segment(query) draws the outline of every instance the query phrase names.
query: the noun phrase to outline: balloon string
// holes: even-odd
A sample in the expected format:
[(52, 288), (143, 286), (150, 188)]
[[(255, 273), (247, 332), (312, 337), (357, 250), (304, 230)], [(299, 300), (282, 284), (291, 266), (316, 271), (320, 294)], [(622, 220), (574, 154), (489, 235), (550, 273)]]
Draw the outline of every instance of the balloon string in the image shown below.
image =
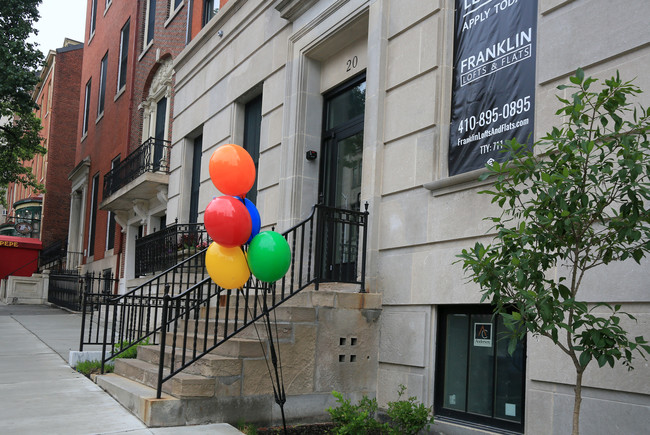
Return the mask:
[[(241, 249), (243, 253), (245, 258), (246, 258), (246, 252), (244, 248), (244, 245), (240, 245), (240, 249)], [(249, 271), (249, 274), (252, 274), (252, 272), (248, 263), (248, 261), (246, 261), (246, 265)]]

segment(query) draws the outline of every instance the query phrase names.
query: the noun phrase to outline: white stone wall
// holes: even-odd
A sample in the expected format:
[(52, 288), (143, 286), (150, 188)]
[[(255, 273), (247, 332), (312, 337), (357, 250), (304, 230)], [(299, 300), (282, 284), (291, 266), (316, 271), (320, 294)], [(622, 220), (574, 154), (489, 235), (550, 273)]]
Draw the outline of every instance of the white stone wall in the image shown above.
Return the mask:
[[(281, 18), (274, 1), (231, 0), (176, 59), (175, 119), (167, 221), (186, 218), (190, 173), (184, 169), (192, 136), (203, 133), (203, 159), (200, 210), (218, 193), (208, 178), (208, 159), (218, 144), (241, 141), (241, 108), (247, 97), (262, 89), (263, 99), (258, 204), (264, 226), (275, 225), (280, 232), (304, 217), (317, 198), (319, 161), (309, 162), (304, 157), (307, 150), (321, 150), (322, 93), (359, 72), (344, 70), (345, 61), (355, 54), (366, 71), (367, 84), (364, 141), (362, 200), (370, 203), (368, 288), (383, 295), (377, 393), (381, 405), (395, 399), (399, 383), (428, 405), (433, 404), (437, 305), (478, 303), (481, 296), (476, 286), (466, 282), (455, 255), (478, 240), (489, 240), (490, 225), (482, 217), (499, 214), (488, 197), (476, 194), (483, 186), (467, 176), (447, 177), (447, 154), (452, 74), (453, 0), (323, 0), (310, 2), (310, 7), (291, 21)], [(650, 5), (647, 0), (617, 0), (615, 9), (608, 0), (539, 0), (537, 76), (535, 127), (537, 138), (556, 123), (556, 87), (580, 66), (590, 75), (605, 79), (617, 71), (647, 91), (640, 100), (650, 105), (650, 33), (647, 27)], [(531, 338), (528, 342), (526, 433), (563, 433), (570, 423), (571, 367), (548, 343)], [(638, 422), (650, 420), (650, 370), (643, 360), (632, 374), (622, 369), (591, 369), (587, 374), (583, 409), (586, 433), (603, 433), (597, 423), (614, 411), (629, 416), (615, 421), (623, 433), (635, 433)], [(632, 329), (649, 336), (650, 313), (647, 268), (627, 264), (596, 271), (585, 280), (587, 300), (620, 302), (640, 320)]]

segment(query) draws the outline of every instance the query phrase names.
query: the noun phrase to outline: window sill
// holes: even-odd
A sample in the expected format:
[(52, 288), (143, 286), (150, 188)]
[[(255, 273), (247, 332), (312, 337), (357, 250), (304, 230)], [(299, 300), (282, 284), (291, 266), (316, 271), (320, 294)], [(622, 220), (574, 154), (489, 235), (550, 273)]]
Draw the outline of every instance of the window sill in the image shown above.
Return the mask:
[(80, 140), (80, 143), (83, 143), (87, 137), (88, 135), (88, 131), (86, 131), (82, 136)]
[(104, 114), (106, 112), (101, 112), (98, 116), (95, 122), (96, 125), (102, 118), (103, 120)]
[(164, 25), (165, 29), (173, 20), (178, 13), (183, 7), (185, 3), (185, 1), (182, 1), (176, 9), (172, 11), (170, 11), (170, 15), (169, 18), (165, 21)]
[(139, 61), (141, 61), (153, 44), (154, 39), (152, 39), (144, 48), (141, 54), (139, 55), (138, 60)]
[(123, 94), (124, 94), (126, 89), (126, 85), (125, 85), (119, 90), (118, 91), (114, 97), (114, 102)]
[(492, 181), (488, 179), (481, 181), (477, 178), (482, 174), (488, 171), (484, 168), (445, 178), (426, 183), (422, 186), (431, 191), (432, 191), (433, 196), (436, 197), (461, 191), (492, 183)]
[(89, 46), (91, 43), (94, 37), (96, 32), (94, 31), (90, 34), (87, 45)]

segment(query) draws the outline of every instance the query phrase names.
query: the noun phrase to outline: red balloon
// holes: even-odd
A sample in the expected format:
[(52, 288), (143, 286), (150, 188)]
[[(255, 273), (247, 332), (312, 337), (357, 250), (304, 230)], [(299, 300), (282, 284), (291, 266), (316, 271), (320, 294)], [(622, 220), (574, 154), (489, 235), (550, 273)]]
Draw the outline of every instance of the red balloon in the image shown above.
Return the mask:
[(239, 246), (246, 243), (251, 234), (252, 228), (252, 223), (249, 212), (244, 204), (238, 199), (228, 196), (222, 196), (213, 199), (206, 208), (204, 216), (204, 223), (206, 230), (213, 241), (224, 247), (232, 247)]
[(243, 148), (237, 145), (231, 144), (226, 144), (217, 148), (213, 153), (210, 159), (209, 166), (209, 172), (212, 181), (219, 191), (226, 195), (237, 196), (243, 197), (252, 187), (255, 181), (256, 172), (254, 163), (249, 153)]

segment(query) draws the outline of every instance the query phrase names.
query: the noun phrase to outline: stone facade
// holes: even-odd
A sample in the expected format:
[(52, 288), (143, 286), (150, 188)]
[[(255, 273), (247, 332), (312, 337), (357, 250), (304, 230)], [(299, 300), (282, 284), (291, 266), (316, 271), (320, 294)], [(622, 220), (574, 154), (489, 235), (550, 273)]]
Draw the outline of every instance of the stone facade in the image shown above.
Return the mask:
[[(300, 0), (268, 1), (230, 0), (174, 61), (175, 94), (172, 159), (166, 219), (185, 219), (188, 213), (192, 139), (203, 135), (200, 202), (202, 208), (218, 193), (208, 178), (208, 159), (218, 144), (243, 142), (243, 108), (253, 97), (263, 95), (257, 201), (264, 227), (283, 231), (306, 216), (318, 198), (323, 138), (323, 94), (365, 71), (366, 82), (361, 200), (370, 206), (368, 289), (381, 294), (383, 301), (375, 388), (381, 407), (396, 399), (399, 383), (428, 406), (435, 403), (438, 320), (442, 307), (479, 304), (481, 296), (476, 286), (467, 282), (455, 255), (479, 239), (487, 240), (490, 224), (481, 219), (499, 213), (486, 196), (476, 195), (483, 185), (473, 174), (448, 177), (447, 163), (452, 80), (454, 2), (450, 0)], [(650, 34), (644, 21), (650, 10), (649, 3), (639, 0), (622, 0), (614, 12), (606, 0), (582, 1), (539, 0), (535, 100), (535, 135), (540, 138), (555, 122), (557, 85), (562, 84), (580, 66), (590, 75), (604, 79), (619, 70), (624, 78), (637, 77), (636, 84), (650, 90), (648, 66)], [(582, 425), (584, 433), (643, 433), (650, 410), (650, 373), (646, 361), (640, 361), (634, 371), (589, 368), (585, 378)], [(524, 431), (531, 434), (566, 433), (571, 424), (572, 366), (543, 339), (527, 338)], [(630, 326), (633, 335), (649, 334), (650, 300), (646, 287), (648, 268), (626, 264), (593, 272), (585, 283), (587, 300), (621, 303), (639, 322)], [(438, 423), (437, 428), (448, 433), (475, 433), (475, 428)], [(306, 160), (305, 152), (317, 150), (318, 160)], [(648, 106), (649, 97), (644, 93), (641, 101)]]

